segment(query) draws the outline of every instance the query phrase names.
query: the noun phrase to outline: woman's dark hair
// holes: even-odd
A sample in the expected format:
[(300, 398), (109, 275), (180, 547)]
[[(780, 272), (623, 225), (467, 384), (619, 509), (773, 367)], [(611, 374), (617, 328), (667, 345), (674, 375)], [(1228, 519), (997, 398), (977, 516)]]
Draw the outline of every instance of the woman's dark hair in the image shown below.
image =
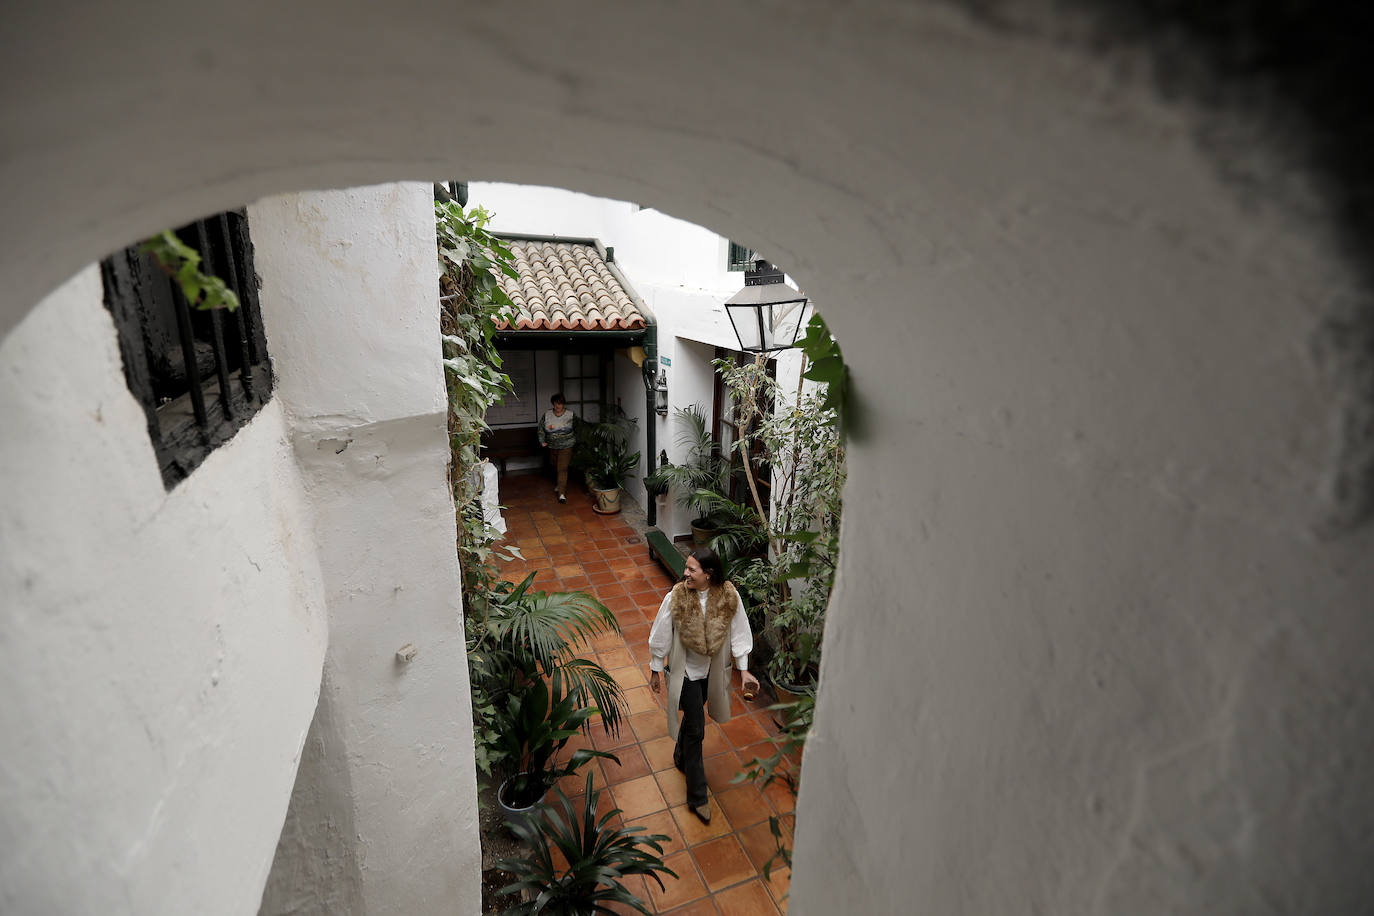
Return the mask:
[(714, 586), (722, 584), (725, 579), (722, 560), (712, 549), (702, 547), (692, 551), (690, 557), (697, 560), (703, 571), (707, 573), (710, 584)]
[(566, 404), (565, 396), (560, 392), (556, 392), (551, 397), (550, 402), (553, 406), (561, 403)]

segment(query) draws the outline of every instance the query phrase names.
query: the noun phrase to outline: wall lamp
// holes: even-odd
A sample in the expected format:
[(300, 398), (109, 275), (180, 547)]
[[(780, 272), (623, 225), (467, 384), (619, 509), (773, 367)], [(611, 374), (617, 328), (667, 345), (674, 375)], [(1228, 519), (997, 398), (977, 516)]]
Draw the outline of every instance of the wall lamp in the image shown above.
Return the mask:
[(660, 368), (656, 379), (654, 383), (655, 401), (655, 409), (658, 414), (666, 417), (668, 413), (668, 385), (666, 377), (666, 371)]

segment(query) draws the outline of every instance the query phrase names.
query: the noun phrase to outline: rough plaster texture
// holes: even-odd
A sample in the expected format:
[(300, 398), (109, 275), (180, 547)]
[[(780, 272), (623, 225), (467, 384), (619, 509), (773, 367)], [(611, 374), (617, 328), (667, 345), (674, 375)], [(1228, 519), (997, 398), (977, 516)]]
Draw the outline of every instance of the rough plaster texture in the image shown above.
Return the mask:
[(123, 913), (252, 912), (266, 878), (316, 697), (326, 638), (321, 578), (309, 532), (309, 515), (280, 403), (275, 399), (174, 491), (165, 493), (143, 414), (125, 384), (112, 320), (102, 304), (99, 272), (92, 266), (48, 297), (0, 345), (0, 465), (10, 486), (0, 521), (0, 747), (0, 911), (7, 913)]
[[(455, 176), (562, 186), (657, 207), (775, 255), (832, 314), (870, 424), (851, 449), (842, 565), (832, 607), (817, 731), (808, 750), (792, 896), (792, 913), (1364, 912), (1374, 895), (1366, 841), (1374, 821), (1371, 680), (1369, 437), (1367, 235), (1358, 235), (1368, 184), (1320, 155), (1340, 146), (1320, 105), (1294, 106), (1285, 85), (1325, 92), (1366, 131), (1363, 74), (1323, 82), (1269, 49), (1340, 34), (1346, 23), (1318, 18), (1256, 37), (1244, 5), (1199, 6), (1249, 62), (1207, 86), (1210, 46), (1170, 40), (1175, 8), (1162, 3), (1148, 28), (1117, 32), (1096, 6), (911, 3), (758, 3), (768, 34), (719, 28), (742, 18), (737, 4), (589, 3), (574, 17), (552, 4), (464, 9), (418, 0), (396, 7), (236, 4), (144, 26), (155, 5), (14, 4), (8, 25), (25, 43), (3, 57), (6, 210), (0, 220), (4, 329), (86, 262), (147, 231), (276, 191)], [(299, 307), (327, 325), (328, 301), (303, 299)], [(1179, 63), (1204, 71), (1203, 80), (1170, 81)], [(45, 696), (54, 682), (37, 676), (22, 687)], [(133, 823), (157, 809), (147, 800), (128, 809)], [(42, 851), (32, 868), (65, 868)], [(1322, 60), (1339, 77), (1350, 56)]]
[[(448, 453), (438, 319), (432, 203), (428, 184), (405, 184), (276, 197), (249, 206), (269, 346), (310, 501), (329, 610), (330, 638), (318, 711), (310, 733), (274, 869), (262, 913), (475, 913), (480, 899), (475, 780), (452, 500), (446, 485)], [(410, 642), (420, 651), (408, 664), (396, 660), (396, 650)]]

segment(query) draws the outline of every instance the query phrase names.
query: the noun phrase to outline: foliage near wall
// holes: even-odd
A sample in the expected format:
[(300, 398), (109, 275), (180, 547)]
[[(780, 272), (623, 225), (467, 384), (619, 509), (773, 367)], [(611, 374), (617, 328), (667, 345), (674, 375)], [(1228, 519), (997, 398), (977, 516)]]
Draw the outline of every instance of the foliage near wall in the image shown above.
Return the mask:
[[(480, 443), (486, 409), (513, 390), (494, 343), (497, 326), (515, 308), (496, 283), (496, 271), (515, 276), (510, 249), (485, 229), (491, 216), (479, 207), (465, 212), (455, 201), (435, 201), (443, 350), (448, 399), (448, 425), (451, 453), (450, 480), (459, 517), (458, 537), (477, 767), (484, 775), (502, 777), (501, 802), (516, 808), (537, 804), (558, 779), (572, 774), (592, 758), (615, 755), (582, 747), (563, 757), (569, 741), (595, 717), (608, 732), (617, 732), (629, 710), (622, 689), (598, 663), (577, 657), (576, 649), (601, 633), (619, 631), (615, 616), (591, 595), (579, 592), (545, 593), (532, 589), (533, 572), (517, 585), (499, 578), (497, 561), (521, 556), (514, 546), (495, 548), (501, 534), (486, 522), (481, 502)], [(643, 912), (642, 902), (622, 886), (619, 877), (664, 871), (659, 836), (644, 837), (589, 820), (579, 831), (573, 828), (568, 801), (560, 794), (565, 817), (546, 810), (533, 824), (514, 828), (532, 850), (528, 857), (502, 861), (519, 880), (507, 890), (538, 888), (543, 892), (515, 911), (581, 912), (594, 901), (616, 901)], [(563, 875), (548, 852), (559, 847), (574, 865)], [(594, 855), (574, 855), (573, 849), (590, 840), (597, 846)]]
[[(808, 327), (809, 353), (819, 353), (811, 368), (820, 370), (820, 385), (806, 392), (800, 384), (790, 403), (780, 403), (782, 392), (760, 362), (737, 367), (725, 359), (715, 362), (736, 407), (740, 436), (734, 446), (748, 462), (757, 454), (772, 467), (772, 485), (766, 532), (770, 548), (767, 553), (736, 564), (731, 576), (749, 592), (751, 607), (772, 650), (766, 669), (774, 683), (796, 684), (814, 681), (819, 662), (824, 619), (838, 561), (840, 521), (845, 470), (845, 445), (840, 419), (845, 397), (834, 390), (844, 385), (844, 361), (819, 316)], [(768, 404), (778, 405), (771, 412), (761, 407)]]
[[(449, 480), (458, 514), (458, 548), (469, 651), (476, 758), (479, 769), (488, 774), (499, 756), (500, 736), (495, 725), (496, 707), (484, 686), (486, 673), (480, 659), (471, 658), (471, 650), (485, 636), (479, 622), (487, 619), (492, 589), (498, 579), (494, 544), (500, 533), (487, 524), (478, 497), (480, 493), (479, 445), (486, 409), (512, 391), (509, 377), (500, 371), (502, 360), (493, 342), (498, 324), (515, 308), (499, 287), (493, 271), (514, 274), (511, 251), (486, 230), (491, 215), (478, 206), (466, 211), (454, 201), (435, 200), (435, 212), (442, 341), (448, 404), (447, 421), (451, 452)], [(508, 547), (501, 551), (501, 557), (519, 556), (518, 548)]]

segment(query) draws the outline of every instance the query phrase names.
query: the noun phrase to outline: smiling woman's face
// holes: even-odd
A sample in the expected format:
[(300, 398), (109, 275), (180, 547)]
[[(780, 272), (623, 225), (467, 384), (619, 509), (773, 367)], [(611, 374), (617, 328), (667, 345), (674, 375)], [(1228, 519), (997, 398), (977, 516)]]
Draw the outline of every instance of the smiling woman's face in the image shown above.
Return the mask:
[(684, 580), (691, 589), (698, 590), (709, 588), (709, 576), (702, 568), (699, 562), (694, 557), (689, 557), (686, 562)]

